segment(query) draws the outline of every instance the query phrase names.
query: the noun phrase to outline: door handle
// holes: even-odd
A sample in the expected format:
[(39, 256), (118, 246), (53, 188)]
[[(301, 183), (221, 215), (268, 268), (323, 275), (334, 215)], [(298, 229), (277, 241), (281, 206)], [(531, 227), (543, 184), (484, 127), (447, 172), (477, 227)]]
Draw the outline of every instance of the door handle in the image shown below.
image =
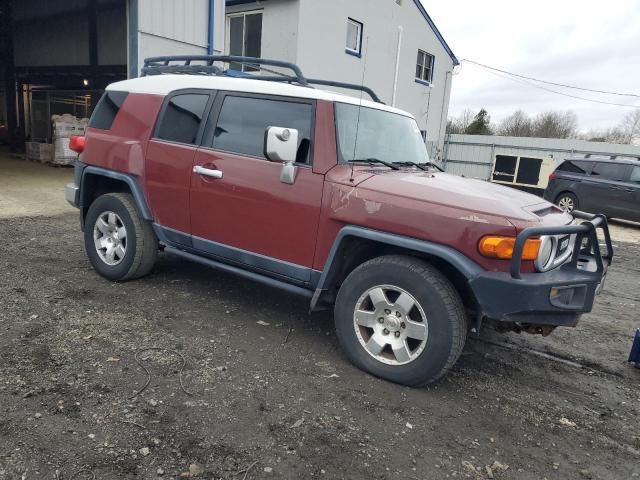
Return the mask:
[(612, 186), (610, 186), (609, 189), (614, 190), (620, 190), (620, 188)]
[(222, 179), (223, 177), (223, 172), (220, 170), (208, 169), (201, 166), (194, 166), (193, 168), (193, 172), (199, 175), (207, 176), (213, 178), (218, 179)]

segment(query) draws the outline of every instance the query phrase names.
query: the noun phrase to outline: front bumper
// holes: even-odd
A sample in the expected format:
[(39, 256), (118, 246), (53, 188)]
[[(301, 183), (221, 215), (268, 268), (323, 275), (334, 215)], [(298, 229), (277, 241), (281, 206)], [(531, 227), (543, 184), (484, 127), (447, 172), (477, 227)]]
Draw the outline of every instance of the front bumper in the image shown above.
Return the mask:
[[(593, 216), (579, 212), (573, 212), (574, 216), (585, 221), (581, 224), (556, 227), (535, 227), (526, 229), (518, 235), (514, 249), (510, 272), (485, 272), (471, 280), (470, 284), (478, 302), (481, 317), (496, 320), (521, 324), (563, 326), (575, 326), (582, 313), (590, 312), (596, 297), (602, 287), (613, 256), (613, 250), (606, 218), (602, 215)], [(542, 273), (521, 273), (521, 260), (524, 243), (528, 238), (544, 235), (568, 235), (575, 235), (575, 242), (571, 259), (563, 265), (553, 270)], [(602, 231), (604, 245), (599, 244), (598, 231)], [(606, 249), (605, 253), (600, 249), (603, 245)]]

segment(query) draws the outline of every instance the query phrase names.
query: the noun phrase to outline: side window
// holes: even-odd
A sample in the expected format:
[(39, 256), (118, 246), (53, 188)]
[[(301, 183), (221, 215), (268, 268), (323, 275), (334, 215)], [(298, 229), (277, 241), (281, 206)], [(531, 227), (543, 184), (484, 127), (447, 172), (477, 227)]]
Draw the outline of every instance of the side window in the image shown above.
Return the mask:
[(416, 71), (415, 77), (417, 81), (429, 84), (431, 84), (433, 80), (433, 76), (434, 56), (422, 50), (418, 50), (417, 58)]
[(184, 93), (186, 94), (176, 95), (170, 98), (162, 114), (156, 133), (156, 138), (173, 142), (186, 143), (195, 144), (204, 111), (209, 100), (209, 96), (201, 93)]
[(302, 103), (246, 97), (240, 97), (227, 95), (224, 100), (214, 133), (213, 148), (225, 151), (256, 157), (264, 157), (264, 141), (266, 129), (271, 126), (283, 127), (297, 129), (299, 133), (297, 163), (310, 163), (311, 130), (313, 110), (313, 106), (308, 103)]
[(209, 98), (207, 94), (181, 94), (171, 97), (165, 108), (161, 118), (161, 122), (157, 130), (156, 137), (163, 140), (189, 144), (195, 143), (204, 112)]
[(176, 95), (170, 98), (165, 108), (155, 137), (172, 142), (187, 143), (195, 143), (205, 109), (209, 100), (209, 95), (194, 93), (187, 93), (180, 95)]
[(571, 160), (565, 160), (557, 169), (561, 171), (566, 171), (572, 173), (585, 174), (589, 172), (590, 168), (591, 162)]
[(636, 166), (634, 166), (631, 174), (630, 181), (631, 182), (640, 184), (640, 167)]
[(351, 18), (348, 18), (347, 25), (346, 52), (357, 56), (361, 56), (362, 52), (362, 46), (363, 24)]
[(594, 177), (610, 180), (619, 181), (625, 179), (628, 174), (628, 169), (626, 164), (604, 163), (604, 162), (595, 164), (591, 174)]
[(128, 94), (128, 92), (106, 91), (98, 103), (92, 115), (88, 125), (89, 127), (94, 128), (108, 130), (110, 129), (117, 114)]

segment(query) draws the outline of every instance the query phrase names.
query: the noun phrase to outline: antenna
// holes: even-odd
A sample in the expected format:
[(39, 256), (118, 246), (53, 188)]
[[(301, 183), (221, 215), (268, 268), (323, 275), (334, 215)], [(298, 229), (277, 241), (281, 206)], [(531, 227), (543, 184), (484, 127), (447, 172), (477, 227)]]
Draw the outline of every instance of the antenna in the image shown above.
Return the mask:
[(354, 143), (352, 160), (351, 165), (351, 173), (349, 181), (353, 184), (354, 178), (354, 162), (356, 154), (358, 137), (359, 129), (360, 116), (362, 108), (362, 101), (364, 90), (364, 83), (366, 71), (366, 65), (368, 53), (368, 35), (365, 39), (363, 61), (363, 65), (361, 82), (361, 86), (359, 102), (357, 119), (355, 136)]

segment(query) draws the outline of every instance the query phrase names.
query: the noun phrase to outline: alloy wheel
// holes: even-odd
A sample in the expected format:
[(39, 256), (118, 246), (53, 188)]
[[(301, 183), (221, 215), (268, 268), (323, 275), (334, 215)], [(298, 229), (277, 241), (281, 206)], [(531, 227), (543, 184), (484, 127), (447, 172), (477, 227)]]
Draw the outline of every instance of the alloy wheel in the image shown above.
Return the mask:
[(127, 247), (127, 232), (121, 218), (114, 212), (108, 211), (100, 214), (95, 223), (93, 235), (95, 248), (101, 260), (108, 265), (113, 266), (119, 264), (125, 256)]
[(367, 353), (380, 362), (391, 365), (400, 365), (407, 364), (417, 359), (423, 351), (426, 345), (428, 336), (428, 325), (426, 316), (422, 307), (412, 295), (400, 287), (389, 285), (378, 285), (367, 290), (357, 301), (353, 316), (355, 332), (360, 343)]
[(564, 196), (560, 198), (558, 202), (558, 206), (563, 210), (567, 212), (572, 212), (575, 208), (575, 204), (572, 198), (568, 196)]

